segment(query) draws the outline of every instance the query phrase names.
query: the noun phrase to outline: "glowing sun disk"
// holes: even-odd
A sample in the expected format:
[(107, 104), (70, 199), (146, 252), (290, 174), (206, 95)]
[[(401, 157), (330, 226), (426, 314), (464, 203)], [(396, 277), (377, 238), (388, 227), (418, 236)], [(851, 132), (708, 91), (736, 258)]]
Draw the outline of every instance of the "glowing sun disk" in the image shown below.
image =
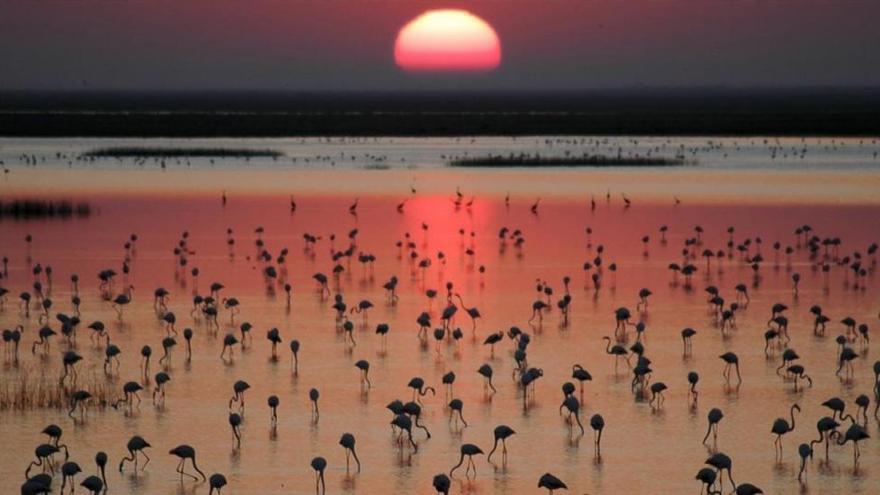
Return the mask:
[(395, 61), (400, 68), (409, 71), (487, 71), (497, 68), (501, 60), (501, 50), (500, 41), (494, 29), (488, 23), (465, 10), (430, 10), (420, 15), (405, 25), (398, 34), (395, 44)]

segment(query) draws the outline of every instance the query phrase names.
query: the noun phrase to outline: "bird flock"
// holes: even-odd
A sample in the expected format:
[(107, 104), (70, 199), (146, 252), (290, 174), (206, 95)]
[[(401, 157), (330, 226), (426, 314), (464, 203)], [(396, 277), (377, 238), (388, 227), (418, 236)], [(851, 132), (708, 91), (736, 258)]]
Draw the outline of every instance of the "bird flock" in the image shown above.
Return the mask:
[[(724, 394), (748, 394), (750, 376), (737, 352), (718, 352), (714, 368), (688, 371), (684, 386), (653, 378), (670, 375), (651, 358), (653, 332), (669, 332), (651, 319), (661, 287), (644, 287), (625, 297), (633, 302), (603, 316), (605, 328), (588, 332), (572, 323), (572, 311), (590, 311), (590, 301), (616, 289), (618, 273), (630, 271), (637, 280), (637, 266), (615, 263), (615, 255), (591, 226), (576, 234), (586, 259), (554, 284), (535, 272), (533, 286), (506, 289), (534, 292), (530, 307), (504, 308), (509, 324), (502, 328), (485, 329), (484, 312), (502, 312), (496, 307), (477, 308), (465, 287), (486, 288), (488, 274), (537, 255), (551, 239), (532, 239), (524, 228), (503, 226), (493, 233), (458, 228), (444, 234), (458, 240), (460, 249), (446, 253), (432, 245), (434, 226), (420, 219), (414, 229), (375, 252), (394, 253), (396, 270), (381, 275), (382, 285), (372, 286), (379, 257), (362, 240), (361, 230), (302, 233), (302, 257), (327, 269), (304, 276), (298, 254), (259, 224), (243, 236), (229, 226), (214, 238), (228, 262), (251, 265), (250, 281), (223, 279), (221, 273), (202, 273), (195, 239), (184, 229), (171, 249), (175, 286), (152, 288), (152, 298), (142, 296), (139, 280), (145, 270), (154, 269), (138, 250), (148, 232), (127, 235), (115, 264), (90, 273), (78, 271), (74, 260), (63, 275), (53, 270), (54, 259), (37, 259), (43, 241), (36, 235), (4, 240), (3, 246), (20, 255), (3, 257), (0, 284), (0, 318), (4, 350), (0, 416), (46, 409), (58, 420), (33, 434), (34, 454), (16, 453), (22, 468), (22, 495), (73, 491), (76, 485), (93, 494), (123, 492), (122, 474), (148, 471), (152, 455), (170, 455), (177, 463), (175, 477), (212, 495), (233, 484), (216, 464), (204, 471), (196, 451), (227, 448), (219, 442), (194, 446), (157, 435), (150, 439), (137, 434), (94, 453), (64, 442), (64, 430), (100, 424), (106, 414), (123, 414), (137, 427), (144, 398), (159, 412), (175, 400), (175, 382), (192, 371), (173, 366), (202, 357), (222, 361), (232, 372), (250, 349), (261, 347), (273, 363), (289, 359), (293, 379), (322, 360), (308, 351), (325, 333), (305, 331), (285, 340), (283, 325), (257, 330), (248, 305), (254, 298), (234, 295), (251, 283), (264, 288), (267, 304), (284, 307), (284, 319), (297, 322), (298, 305), (317, 305), (366, 397), (376, 388), (394, 389), (399, 397), (386, 405), (387, 417), (373, 426), (390, 429), (396, 449), (413, 457), (437, 435), (438, 425), (427, 422), (428, 410), (445, 410), (451, 434), (473, 428), (475, 421), (456, 387), (464, 375), (478, 375), (489, 409), (496, 394), (514, 393), (526, 418), (561, 385), (558, 412), (570, 437), (592, 436), (593, 462), (613, 465), (615, 460), (602, 452), (602, 432), (621, 436), (637, 427), (601, 414), (602, 403), (589, 405), (593, 413), (582, 419), (599, 368), (627, 381), (635, 403), (661, 415), (668, 407), (666, 393), (682, 392), (691, 413), (706, 411), (705, 456), (669, 476), (691, 476), (704, 493), (764, 494), (759, 486), (734, 477), (732, 453), (725, 453), (724, 418), (730, 411), (699, 398), (707, 388), (721, 388)], [(791, 480), (807, 487), (809, 466), (838, 455), (849, 444), (853, 469), (857, 471), (863, 446), (880, 416), (880, 360), (872, 364), (873, 376), (858, 376), (855, 363), (870, 360), (870, 322), (804, 298), (839, 291), (869, 296), (876, 267), (877, 243), (858, 246), (802, 223), (767, 244), (761, 236), (741, 237), (735, 226), (670, 225), (656, 225), (656, 231), (634, 235), (646, 263), (661, 256), (669, 274), (662, 291), (673, 291), (705, 307), (680, 334), (682, 361), (741, 338), (739, 318), (765, 319), (763, 340), (743, 344), (770, 362), (780, 382), (793, 392), (785, 414), (750, 433), (767, 436), (781, 465), (786, 457), (786, 440), (815, 421), (817, 436), (798, 445), (799, 468)], [(480, 467), (516, 464), (517, 450), (542, 441), (546, 425), (524, 430), (497, 423), (490, 438), (467, 437), (445, 471), (422, 483), (446, 495), (456, 490), (455, 479), (473, 480), (483, 475)], [(479, 362), (455, 361), (432, 376), (396, 377), (396, 383), (377, 382), (372, 372), (384, 365), (357, 353), (362, 339), (369, 339), (382, 355), (410, 352), (388, 343), (389, 335), (406, 333), (419, 353), (444, 362), (466, 345), (479, 349)], [(231, 382), (219, 406), (225, 409), (229, 424), (211, 424), (211, 429), (229, 428), (233, 452), (243, 447), (243, 425), (263, 420), (274, 439), (291, 396), (273, 394), (252, 405), (246, 376)], [(310, 463), (316, 493), (324, 494), (327, 466), (344, 463), (347, 477), (378, 467), (374, 459), (357, 456), (357, 431), (339, 431), (338, 451), (316, 452)], [(550, 327), (573, 334), (573, 344), (605, 351), (609, 362), (538, 362), (530, 356)], [(139, 308), (148, 308), (159, 329), (141, 349), (128, 349), (117, 336)], [(854, 401), (812, 395), (813, 382), (820, 374), (861, 391)], [(321, 425), (321, 411), (345, 405), (321, 402), (322, 393), (337, 384), (315, 380), (308, 392), (308, 424)], [(604, 198), (591, 197), (583, 206), (583, 215), (596, 215), (600, 205), (634, 212), (636, 200), (609, 191)], [(795, 349), (811, 338), (827, 351), (834, 366), (809, 369)], [(469, 214), (480, 200), (459, 190), (439, 202), (449, 215)], [(772, 272), (789, 280), (768, 308), (752, 301)], [(538, 220), (546, 206), (536, 197), (523, 204), (507, 196), (495, 206), (502, 209), (522, 208)], [(389, 323), (393, 311), (405, 298), (423, 307), (413, 321)], [(569, 489), (565, 481), (547, 471), (529, 487), (553, 492)], [(497, 252), (514, 254), (487, 266), (476, 239), (490, 238)], [(406, 197), (382, 215), (411, 215), (415, 186)], [(819, 403), (828, 413), (820, 418), (802, 417), (802, 404)], [(462, 263), (469, 281), (447, 278), (447, 266)], [(813, 321), (812, 329), (789, 329), (794, 312)], [(303, 215), (306, 199), (289, 197), (289, 215)], [(560, 384), (546, 384), (545, 371), (563, 372), (571, 378)], [(364, 204), (355, 198), (346, 213), (356, 220)], [(224, 191), (218, 208), (234, 209), (234, 202)], [(370, 297), (353, 298), (358, 278)], [(23, 377), (27, 369), (38, 370), (39, 378)], [(3, 491), (12, 490), (13, 479), (4, 479)]]

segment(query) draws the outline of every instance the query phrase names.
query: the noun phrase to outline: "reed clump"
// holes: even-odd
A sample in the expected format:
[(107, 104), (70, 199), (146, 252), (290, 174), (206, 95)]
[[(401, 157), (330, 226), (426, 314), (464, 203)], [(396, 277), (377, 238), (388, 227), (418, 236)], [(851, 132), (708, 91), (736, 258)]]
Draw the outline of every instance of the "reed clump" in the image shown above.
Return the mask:
[(638, 155), (630, 156), (619, 155), (613, 156), (591, 154), (554, 156), (545, 156), (538, 154), (520, 153), (522, 154), (496, 155), (491, 155), (460, 158), (448, 161), (448, 165), (455, 167), (614, 167), (649, 167), (665, 167), (689, 165), (696, 164), (680, 156), (671, 157)]
[(23, 411), (39, 409), (67, 409), (71, 408), (70, 395), (76, 390), (86, 390), (93, 396), (85, 405), (91, 408), (105, 408), (110, 402), (110, 391), (103, 376), (93, 370), (88, 373), (80, 373), (76, 387), (62, 386), (59, 382), (58, 378), (31, 367), (23, 367), (11, 378), (8, 373), (0, 374), (0, 410)]
[(278, 158), (284, 156), (284, 152), (269, 149), (229, 148), (207, 147), (145, 147), (128, 146), (124, 147), (109, 147), (92, 149), (81, 154), (81, 158), (209, 158), (255, 158), (259, 157), (270, 158)]
[(64, 219), (74, 217), (88, 217), (91, 213), (91, 207), (86, 203), (81, 202), (77, 203), (67, 200), (48, 200), (20, 198), (22, 199), (0, 200), (0, 219), (5, 218), (9, 218), (18, 220), (52, 218), (60, 218)]

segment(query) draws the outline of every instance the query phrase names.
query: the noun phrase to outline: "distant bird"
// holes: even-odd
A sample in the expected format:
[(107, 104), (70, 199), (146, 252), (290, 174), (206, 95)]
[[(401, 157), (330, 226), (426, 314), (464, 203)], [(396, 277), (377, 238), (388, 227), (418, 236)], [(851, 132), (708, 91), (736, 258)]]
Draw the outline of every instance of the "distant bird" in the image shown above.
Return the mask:
[(316, 421), (319, 417), (318, 398), (319, 400), (320, 395), (319, 391), (315, 388), (311, 388), (309, 392), (309, 398), (313, 405), (312, 412), (314, 418)]
[(432, 396), (435, 395), (435, 391), (433, 387), (425, 386), (425, 383), (423, 379), (419, 377), (414, 377), (408, 382), (407, 386), (413, 390), (413, 401), (419, 401), (419, 397), (424, 397), (429, 390), (431, 392)]
[(493, 393), (498, 392), (492, 383), (493, 371), (492, 367), (488, 364), (483, 364), (477, 371), (480, 375), (484, 377), (486, 380), (484, 387), (487, 386), (491, 389)]
[[(102, 479), (94, 475), (91, 475), (84, 479), (79, 485), (83, 487), (89, 491), (93, 495), (98, 495), (104, 492), (106, 484), (104, 483)], [(70, 491), (73, 493), (73, 490)], [(63, 487), (62, 490), (63, 493)]]
[[(402, 413), (397, 413), (391, 423), (393, 427), (399, 428), (402, 431), (398, 437), (398, 444), (402, 445), (401, 439), (404, 431), (407, 435), (410, 443), (415, 451), (418, 451), (418, 446), (414, 441), (412, 435), (412, 421), (409, 416), (406, 415)], [(402, 403), (401, 405), (401, 411), (402, 409)]]
[(324, 479), (324, 471), (327, 465), (327, 461), (322, 457), (314, 457), (311, 461), (310, 465), (316, 473), (316, 493), (324, 494), (326, 490)]
[(242, 417), (237, 413), (229, 413), (228, 421), (232, 429), (234, 446), (236, 448), (240, 447), (241, 439), (240, 426), (242, 422)]
[(565, 407), (569, 412), (568, 416), (569, 422), (573, 416), (580, 429), (582, 435), (584, 434), (584, 430), (583, 426), (580, 421), (579, 416), (579, 411), (580, 405), (578, 400), (572, 395), (568, 395), (564, 400), (560, 408)]
[(134, 435), (127, 443), (126, 448), (129, 453), (129, 457), (122, 458), (119, 464), (119, 470), (121, 473), (125, 462), (133, 462), (135, 467), (135, 472), (137, 472), (138, 454), (141, 454), (146, 460), (143, 469), (150, 462), (150, 458), (144, 450), (152, 446), (140, 436)]
[(243, 412), (245, 408), (245, 399), (244, 395), (246, 391), (251, 387), (246, 381), (242, 380), (237, 380), (233, 385), (233, 394), (228, 403), (228, 408), (232, 408), (233, 403), (239, 403), (239, 410)]
[(357, 367), (361, 372), (361, 384), (366, 386), (367, 388), (371, 388), (371, 383), (368, 376), (370, 365), (367, 360), (360, 360), (355, 363), (355, 367)]
[(852, 423), (843, 435), (838, 438), (837, 444), (842, 446), (849, 442), (853, 442), (853, 465), (857, 467), (860, 454), (859, 442), (866, 439), (870, 438), (870, 436), (864, 428), (857, 423)]
[(724, 416), (723, 412), (718, 408), (712, 408), (707, 415), (708, 423), (708, 428), (705, 436), (702, 443), (705, 444), (709, 437), (710, 433), (713, 435), (713, 443), (717, 444), (718, 425)]
[(764, 493), (761, 489), (749, 483), (743, 483), (735, 487), (735, 495), (755, 495)]
[[(67, 485), (68, 481), (70, 481), (72, 487), (74, 482), (74, 478), (77, 474), (82, 472), (81, 468), (76, 462), (68, 461), (61, 465), (62, 480), (61, 493), (63, 494)], [(71, 493), (73, 491), (73, 487), (71, 490)]]
[(273, 428), (277, 425), (277, 409), (280, 403), (278, 396), (274, 395), (268, 396), (267, 403), (268, 406), (271, 410), (271, 415), (270, 420)]
[(538, 488), (547, 488), (550, 494), (553, 494), (555, 490), (561, 489), (566, 490), (568, 489), (567, 485), (558, 478), (553, 475), (549, 473), (545, 473), (545, 474), (541, 476), (537, 484)]
[(348, 469), (349, 463), (349, 457), (352, 456), (356, 462), (358, 472), (362, 471), (361, 470), (361, 464), (355, 450), (355, 436), (349, 433), (344, 433), (341, 437), (339, 443), (346, 451), (346, 469)]
[(580, 389), (580, 395), (583, 396), (583, 389), (585, 381), (592, 381), (592, 375), (585, 369), (579, 364), (575, 364), (572, 368), (572, 378), (576, 379), (579, 383)]
[(210, 488), (209, 495), (213, 495), (215, 491), (218, 495), (221, 493), (221, 489), (227, 485), (227, 480), (224, 475), (219, 473), (214, 473), (209, 478), (209, 484)]
[(432, 482), (434, 488), (438, 494), (449, 495), (449, 491), (451, 486), (451, 481), (446, 474), (440, 473), (442, 474), (435, 475)]
[(727, 352), (719, 356), (725, 363), (723, 374), (725, 378), (729, 383), (730, 379), (730, 373), (731, 367), (735, 368), (736, 373), (737, 375), (738, 383), (742, 383), (739, 367), (739, 362), (738, 357), (735, 353), (731, 352)]
[(807, 458), (812, 459), (813, 455), (812, 447), (809, 444), (801, 443), (798, 448), (799, 455), (801, 459), (801, 466), (798, 475), (798, 481), (802, 481), (802, 478), (805, 473), (806, 469), (806, 464)]
[(801, 410), (800, 406), (796, 404), (792, 405), (790, 410), (791, 424), (784, 418), (777, 418), (772, 425), (771, 432), (776, 435), (775, 444), (777, 452), (777, 459), (781, 461), (782, 457), (782, 436), (794, 430), (795, 426), (795, 420), (794, 413), (796, 409), (799, 413)]
[(604, 430), (605, 424), (604, 418), (599, 414), (594, 414), (590, 420), (590, 425), (594, 432), (594, 439), (596, 456), (601, 458), (601, 441), (602, 431)]
[(723, 471), (727, 469), (728, 478), (733, 487), (737, 486), (732, 477), (732, 460), (724, 453), (719, 452), (710, 456), (705, 462), (705, 464), (712, 466), (718, 471), (718, 478), (720, 486), (723, 492)]
[(448, 406), (452, 412), (451, 419), (460, 420), (465, 427), (469, 426), (463, 417), (463, 402), (459, 399), (453, 399), (449, 402)]
[(703, 494), (703, 488), (705, 488), (707, 493), (711, 494), (715, 493), (716, 494), (721, 492), (714, 492), (710, 490), (715, 484), (717, 478), (717, 474), (715, 470), (710, 468), (701, 468), (698, 472), (694, 478), (699, 481), (704, 485), (701, 489), (701, 495)]
[(468, 465), (466, 468), (466, 477), (472, 467), (475, 475), (476, 475), (476, 467), (473, 461), (473, 456), (483, 454), (483, 451), (476, 445), (467, 443), (462, 445), (460, 448), (460, 454), (461, 454), (459, 463), (450, 470), (449, 476), (452, 477), (455, 470), (459, 468), (464, 462), (464, 458), (468, 456)]
[(499, 440), (502, 444), (502, 462), (506, 463), (507, 454), (506, 439), (515, 434), (516, 433), (513, 429), (506, 425), (499, 425), (494, 430), (494, 444), (492, 449), (488, 455), (486, 460), (490, 461), (493, 454), (497, 448)]
[(205, 474), (199, 469), (196, 463), (196, 454), (194, 448), (186, 444), (182, 444), (170, 450), (169, 454), (173, 455), (181, 459), (175, 471), (181, 475), (181, 479), (185, 475), (193, 478), (195, 481), (199, 478), (186, 472), (185, 471), (185, 463), (188, 458), (190, 460), (194, 470), (200, 475), (203, 481), (207, 481)]

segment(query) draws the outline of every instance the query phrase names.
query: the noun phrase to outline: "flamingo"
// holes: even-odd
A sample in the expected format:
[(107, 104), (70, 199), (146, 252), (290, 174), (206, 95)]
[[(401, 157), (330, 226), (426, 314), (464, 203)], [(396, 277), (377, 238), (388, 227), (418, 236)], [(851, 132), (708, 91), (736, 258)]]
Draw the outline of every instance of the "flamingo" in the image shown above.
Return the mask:
[(476, 320), (482, 316), (479, 310), (475, 307), (466, 307), (460, 294), (456, 293), (455, 295), (458, 299), (461, 307), (468, 315), (472, 322), (472, 333), (475, 333), (476, 327)]
[(221, 489), (227, 485), (227, 480), (223, 474), (217, 473), (213, 473), (209, 478), (209, 484), (210, 488), (209, 495), (213, 495), (216, 489), (217, 494), (220, 495)]
[(476, 467), (473, 461), (473, 456), (483, 454), (483, 451), (477, 446), (473, 444), (467, 443), (460, 446), (460, 461), (450, 471), (449, 476), (452, 477), (455, 470), (459, 468), (464, 462), (465, 455), (468, 457), (468, 465), (466, 468), (466, 478), (472, 467), (474, 472), (474, 476), (476, 476)]
[(30, 469), (35, 466), (43, 468), (44, 473), (48, 467), (50, 471), (54, 471), (54, 465), (53, 456), (61, 450), (54, 445), (48, 444), (40, 444), (35, 449), (35, 453), (36, 461), (32, 461), (29, 465), (25, 473), (26, 479), (29, 475)]
[(424, 397), (429, 390), (431, 392), (432, 396), (436, 395), (433, 387), (429, 386), (425, 386), (425, 383), (423, 379), (419, 377), (414, 377), (408, 382), (407, 386), (413, 390), (413, 401), (419, 401), (419, 397)]
[(344, 433), (341, 437), (339, 441), (339, 445), (346, 449), (346, 468), (348, 471), (349, 461), (349, 457), (353, 456), (356, 462), (357, 466), (357, 471), (360, 472), (361, 470), (361, 464), (355, 450), (355, 437), (350, 433)]
[(442, 473), (434, 476), (432, 484), (434, 488), (438, 494), (447, 495), (449, 494), (451, 484), (451, 480), (449, 478), (446, 474)]
[(626, 361), (629, 366), (629, 358), (627, 350), (621, 345), (616, 345), (612, 346), (610, 337), (606, 336), (602, 339), (606, 341), (606, 354), (614, 356), (614, 367), (615, 373), (617, 373), (618, 367), (618, 362), (620, 357), (623, 357)]
[(596, 457), (599, 458), (601, 457), (601, 438), (605, 425), (605, 421), (602, 415), (597, 413), (592, 416), (590, 420), (590, 425), (594, 432), (594, 442)]
[(736, 375), (737, 373), (738, 383), (742, 383), (739, 367), (739, 362), (738, 357), (735, 353), (731, 352), (727, 352), (719, 356), (725, 363), (723, 374), (729, 384), (730, 377), (729, 376), (731, 367), (735, 367)]
[(717, 445), (718, 425), (724, 416), (724, 415), (721, 409), (717, 408), (712, 408), (707, 415), (708, 423), (708, 427), (706, 435), (705, 435), (702, 443), (705, 445), (711, 432), (713, 435), (713, 443)]
[(145, 469), (147, 464), (150, 462), (150, 458), (143, 449), (152, 447), (142, 436), (135, 435), (131, 437), (127, 443), (126, 448), (129, 453), (129, 457), (123, 457), (119, 464), (118, 470), (122, 473), (125, 462), (133, 462), (135, 466), (135, 472), (137, 472), (138, 454), (142, 454), (146, 461), (141, 469)]
[(777, 458), (780, 462), (782, 458), (782, 436), (794, 430), (795, 426), (795, 420), (794, 413), (796, 409), (799, 413), (801, 410), (800, 406), (796, 404), (792, 405), (790, 410), (791, 424), (783, 418), (777, 418), (772, 425), (771, 432), (777, 436), (775, 443), (777, 454)]
[(547, 488), (550, 494), (552, 495), (554, 491), (559, 489), (566, 490), (568, 489), (567, 485), (555, 476), (549, 473), (545, 473), (545, 474), (541, 476), (537, 484), (538, 488)]
[(729, 481), (734, 488), (737, 486), (732, 477), (732, 459), (724, 453), (718, 452), (706, 459), (705, 464), (712, 466), (718, 471), (718, 479), (722, 489), (723, 489), (723, 470), (727, 471)]
[(205, 475), (198, 467), (196, 463), (196, 454), (194, 448), (186, 444), (182, 444), (169, 451), (169, 454), (178, 457), (180, 461), (175, 471), (181, 475), (181, 479), (185, 475), (191, 477), (195, 480), (199, 478), (184, 471), (186, 459), (190, 460), (194, 470), (200, 475), (203, 481), (207, 481), (207, 477)]

